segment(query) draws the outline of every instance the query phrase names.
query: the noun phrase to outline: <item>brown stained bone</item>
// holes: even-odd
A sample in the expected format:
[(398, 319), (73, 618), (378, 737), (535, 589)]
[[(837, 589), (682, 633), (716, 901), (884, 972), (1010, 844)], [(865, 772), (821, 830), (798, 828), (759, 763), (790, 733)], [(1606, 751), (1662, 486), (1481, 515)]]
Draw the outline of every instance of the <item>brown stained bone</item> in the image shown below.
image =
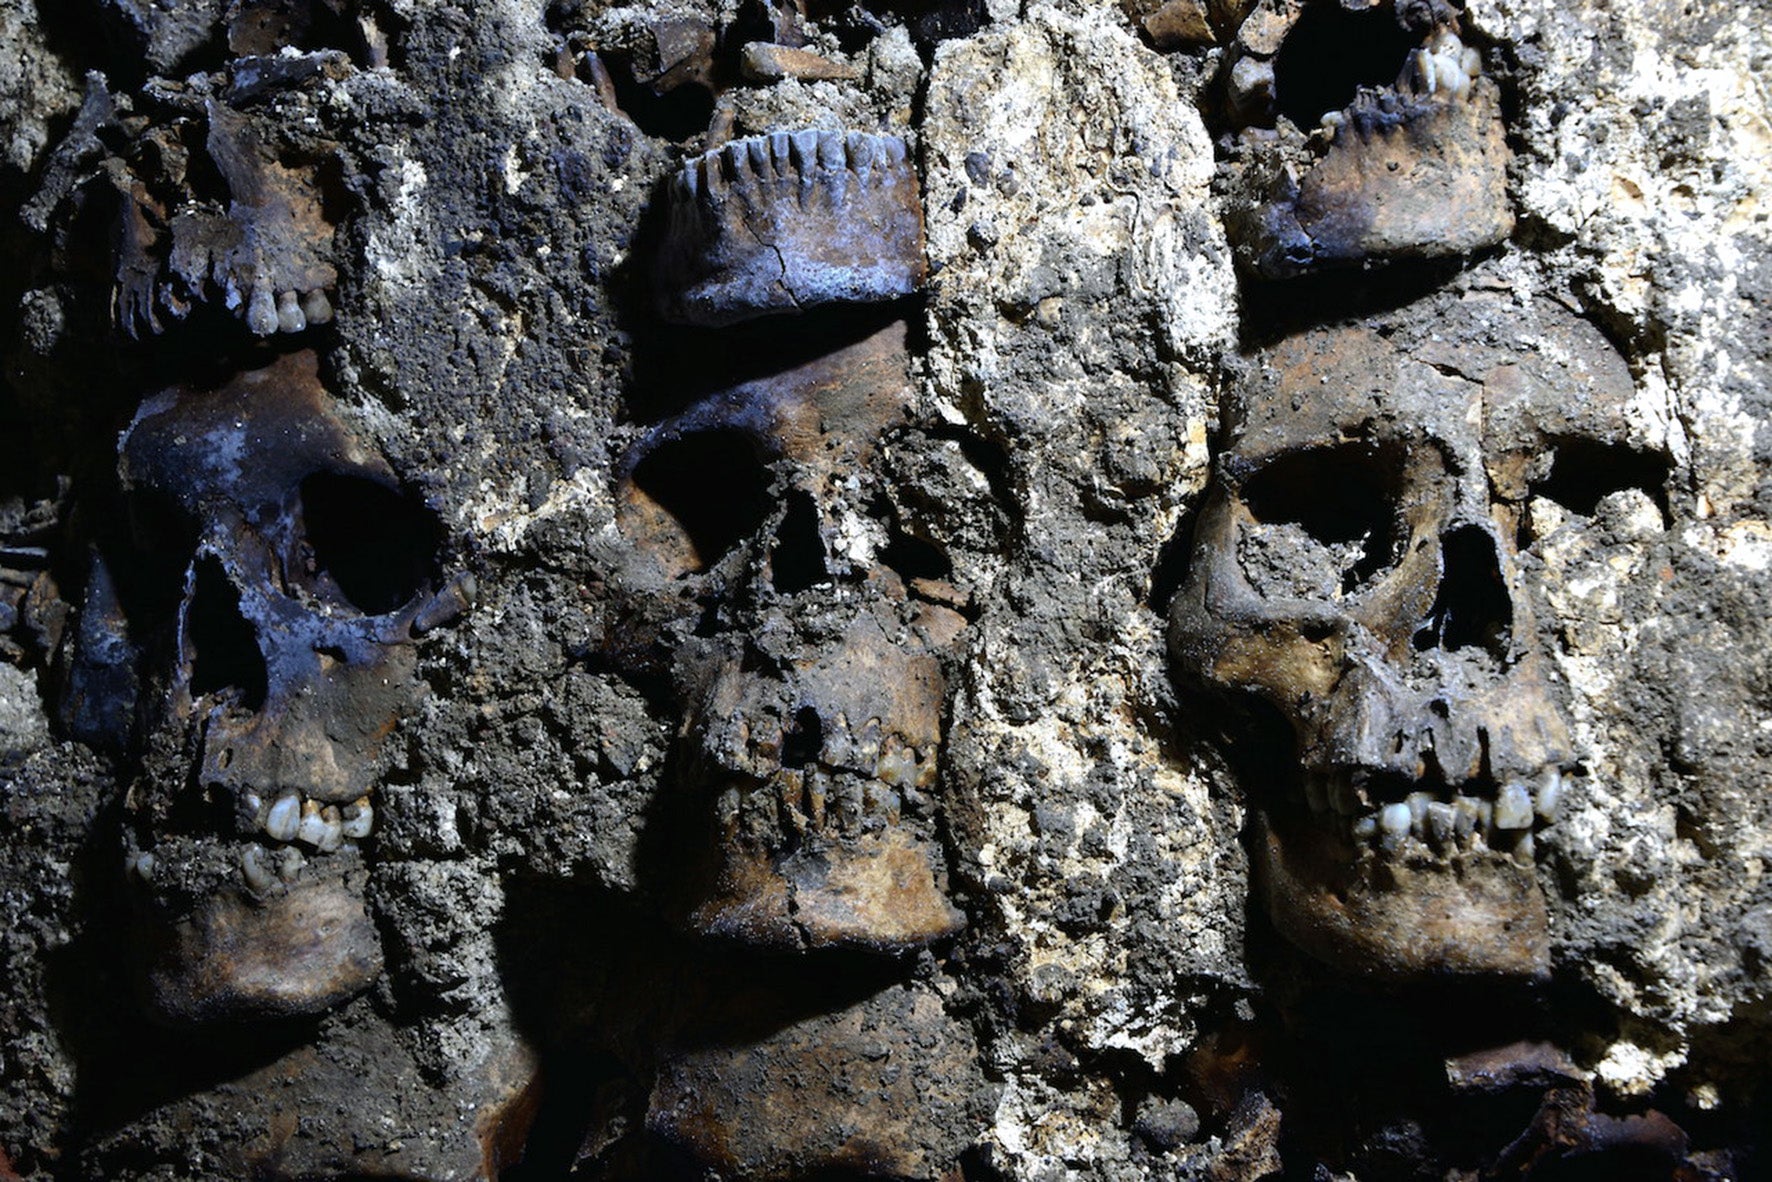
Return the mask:
[(228, 887), (199, 903), (189, 916), (172, 924), (152, 923), (140, 926), (148, 1002), (157, 1015), (170, 1021), (193, 1023), (216, 1019), (293, 1016), (315, 1013), (351, 998), (379, 975), (383, 963), (379, 936), (362, 897), (365, 873), (360, 866), (354, 876), (302, 886), (262, 900), (244, 889)]
[(957, 1156), (966, 1141), (955, 1134), (983, 1120), (972, 1104), (980, 1089), (976, 1043), (970, 1030), (947, 1014), (939, 995), (924, 985), (892, 986), (856, 1005), (790, 1023), (754, 1041), (732, 1039), (729, 1028), (715, 1042), (668, 1055), (655, 1085), (647, 1115), (647, 1130), (714, 1178), (770, 1182), (829, 1176), (904, 1179), (957, 1177)]
[[(335, 228), (323, 206), (320, 184), (321, 161), (308, 155), (292, 158), (267, 140), (256, 115), (213, 97), (206, 102), (200, 141), (191, 125), (155, 128), (145, 133), (137, 147), (137, 167), (148, 175), (117, 171), (120, 203), (114, 312), (119, 327), (134, 337), (156, 335), (203, 303), (220, 303), (259, 336), (297, 332), (332, 319), (331, 291), (336, 287)], [(341, 55), (314, 54), (282, 68), (294, 76), (335, 73)], [(222, 182), (220, 193), (209, 191), (189, 163), (199, 153)]]
[[(1266, 197), (1228, 218), (1243, 259), (1263, 278), (1282, 278), (1323, 268), (1402, 258), (1434, 258), (1466, 255), (1505, 240), (1515, 224), (1505, 188), (1509, 159), (1497, 85), (1481, 73), (1480, 55), (1462, 42), (1452, 22), (1434, 26), (1408, 58), (1393, 86), (1360, 89), (1350, 106), (1324, 115), (1320, 136), (1327, 140), (1302, 158), (1251, 150), (1244, 184), (1259, 186), (1258, 174), (1268, 173)], [(1272, 57), (1304, 6), (1258, 7), (1239, 34), (1236, 61), (1227, 73), (1232, 110), (1253, 123), (1272, 122), (1276, 93)], [(1244, 132), (1251, 146), (1272, 133)]]
[[(864, 337), (763, 379), (722, 392), (655, 428), (631, 458), (620, 492), (619, 523), (658, 590), (719, 585), (758, 604), (756, 621), (687, 643), (676, 657), (672, 675), (686, 705), (673, 776), (680, 808), (695, 818), (696, 835), (681, 844), (694, 866), (681, 880), (683, 925), (696, 934), (768, 949), (852, 948), (891, 954), (912, 950), (957, 932), (964, 919), (948, 900), (934, 813), (945, 684), (938, 656), (964, 628), (964, 619), (948, 605), (917, 597), (879, 555), (857, 556), (838, 547), (844, 533), (862, 529), (879, 486), (880, 435), (905, 418), (910, 396), (903, 321), (894, 321)], [(661, 500), (643, 479), (650, 461), (675, 462), (668, 448), (714, 434), (740, 442), (769, 475), (772, 505), (728, 553), (712, 553), (680, 523), (702, 507)], [(780, 534), (795, 511), (802, 512), (820, 574), (800, 589), (779, 590)]]
[(678, 323), (720, 326), (771, 313), (795, 311), (834, 302), (861, 303), (895, 299), (915, 292), (926, 276), (920, 187), (904, 141), (896, 136), (807, 130), (775, 133), (731, 142), (685, 164), (668, 188), (668, 226), (654, 276), (661, 315)]
[[(144, 770), (129, 794), (126, 866), (140, 907), (149, 991), (161, 1016), (173, 1019), (242, 1018), (318, 1012), (369, 985), (381, 966), (374, 929), (362, 899), (360, 843), (370, 835), (385, 740), (421, 697), (413, 641), (416, 629), (445, 621), (466, 604), (460, 580), (437, 590), (435, 517), (405, 494), (385, 461), (343, 421), (318, 380), (314, 354), (298, 352), (212, 390), (176, 388), (148, 400), (121, 439), (119, 469), (142, 549), (170, 578), (163, 598), (138, 596), (128, 619), (129, 638), (153, 658), (142, 661)], [(94, 719), (118, 716), (89, 701)]]
[(1294, 773), (1253, 787), (1257, 890), (1281, 933), (1314, 957), (1353, 974), (1392, 981), (1442, 975), (1538, 976), (1549, 966), (1547, 915), (1535, 868), (1537, 847), (1580, 768), (1537, 602), (1522, 576), (1521, 550), (1532, 548), (1531, 522), (1562, 454), (1619, 457), (1604, 464), (1625, 472), (1640, 453), (1623, 412), (1633, 388), (1623, 363), (1596, 331), (1550, 304), (1523, 310), (1489, 294), (1443, 295), (1380, 323), (1308, 331), (1262, 354), (1234, 396), (1242, 418), (1198, 521), (1191, 571), (1171, 610), (1170, 648), (1177, 675), (1231, 702), (1262, 698), (1288, 723), (1298, 756)]

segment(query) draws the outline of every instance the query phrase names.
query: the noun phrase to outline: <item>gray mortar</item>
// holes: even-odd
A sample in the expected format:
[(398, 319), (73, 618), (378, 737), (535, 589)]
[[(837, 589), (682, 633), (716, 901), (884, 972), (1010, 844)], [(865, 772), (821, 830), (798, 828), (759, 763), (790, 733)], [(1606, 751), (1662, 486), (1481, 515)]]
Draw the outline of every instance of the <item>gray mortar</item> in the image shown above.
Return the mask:
[[(1772, 617), (1772, 141), (1763, 91), (1772, 34), (1738, 7), (1702, 0), (1674, 20), (1648, 1), (1472, 0), (1465, 27), (1492, 47), (1513, 116), (1515, 237), (1487, 262), (1481, 282), (1563, 301), (1600, 324), (1632, 364), (1641, 427), (1671, 440), (1670, 530), (1651, 562), (1608, 585), (1561, 587), (1560, 655), (1595, 771), (1544, 871), (1554, 906), (1549, 1000), (1460, 1024), (1423, 1020), (1419, 1051), (1391, 1050), (1375, 1010), (1412, 1032), (1413, 1000), (1371, 999), (1302, 965), (1249, 910), (1243, 796), (1212, 715), (1177, 690), (1163, 641), (1164, 611), (1219, 433), (1218, 392), (1238, 353), (1286, 329), (1460, 280), (1454, 272), (1238, 287), (1222, 226), (1241, 193), (1214, 189), (1218, 48), (1158, 55), (1107, 0), (992, 4), (982, 30), (921, 51), (897, 24), (845, 52), (826, 29), (812, 43), (860, 67), (861, 79), (730, 89), (732, 135), (817, 126), (909, 135), (922, 172), (931, 274), (912, 344), (919, 404), (884, 449), (900, 516), (945, 550), (971, 622), (952, 664), (939, 826), (965, 933), (925, 955), (878, 965), (753, 965), (669, 932), (664, 777), (679, 711), (646, 644), (669, 650), (695, 623), (673, 619), (656, 638), (615, 617), (625, 556), (613, 499), (620, 456), (683, 392), (645, 387), (676, 340), (649, 312), (658, 184), (698, 143), (654, 140), (553, 64), (562, 37), (618, 40), (653, 15), (730, 21), (732, 6), (577, 7), (550, 28), (539, 3), (396, 0), (375, 6), (392, 58), (254, 115), (337, 144), (340, 282), (319, 348), (328, 388), (446, 523), (445, 565), (476, 576), (473, 609), (419, 643), (426, 701), (396, 734), (367, 863), (388, 970), (371, 991), (326, 1016), (261, 1030), (165, 1031), (144, 1024), (122, 962), (120, 803), (134, 763), (62, 740), (53, 711), (65, 657), (0, 668), (0, 1162), (29, 1179), (486, 1177), (481, 1126), (544, 1070), (543, 1127), (584, 1147), (583, 1177), (661, 1177), (644, 1125), (655, 1074), (710, 1013), (748, 1036), (773, 1023), (815, 1033), (854, 1008), (874, 1023), (932, 996), (978, 1045), (975, 1067), (925, 1082), (924, 1178), (1017, 1179), (1257, 1178), (1273, 1168), (1396, 1177), (1399, 1144), (1426, 1176), (1445, 1176), (1432, 1105), (1458, 1038), (1548, 1038), (1591, 1075), (1604, 1112), (1665, 1111), (1710, 1149), (1746, 1149), (1763, 1122), (1772, 1015), (1772, 878), (1768, 878)], [(103, 168), (104, 137), (80, 140), (78, 78), (95, 69), (144, 112), (143, 77), (221, 70), (212, 3), (112, 40), (45, 33), (32, 0), (0, 0), (0, 179), (8, 318), (0, 424), (30, 422), (31, 455), (0, 438), (8, 463), (75, 481), (54, 573), (77, 608), (87, 543), (111, 527), (116, 435), (142, 397), (250, 344), (226, 321), (135, 347), (109, 334), (101, 217), (74, 218), (70, 195)], [(1319, 1130), (1346, 1085), (1348, 1145), (1328, 1150)], [(87, 0), (114, 30), (150, 6)], [(1313, 580), (1268, 553), (1276, 581)], [(1569, 563), (1616, 525), (1570, 540)], [(528, 1176), (566, 1177), (560, 1150)], [(855, 1102), (913, 1095), (881, 1084)]]

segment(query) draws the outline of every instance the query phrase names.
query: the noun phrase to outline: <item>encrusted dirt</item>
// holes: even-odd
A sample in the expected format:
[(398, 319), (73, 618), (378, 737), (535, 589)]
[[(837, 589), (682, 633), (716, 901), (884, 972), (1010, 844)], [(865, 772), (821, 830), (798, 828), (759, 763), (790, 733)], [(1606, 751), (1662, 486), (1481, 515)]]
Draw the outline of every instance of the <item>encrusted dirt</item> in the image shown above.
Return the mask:
[[(1369, 60), (1337, 51), (1333, 0), (1241, 2), (852, 4), (391, 0), (0, 0), (0, 452), (0, 1178), (913, 1179), (1752, 1177), (1767, 1173), (1772, 1039), (1772, 305), (1772, 33), (1739, 6), (1623, 0), (1348, 4), (1405, 29)], [(1411, 438), (1407, 408), (1472, 385), (1512, 389), (1490, 352), (1515, 345), (1459, 306), (1586, 320), (1628, 375), (1619, 435), (1649, 466), (1579, 471), (1579, 431), (1552, 432), (1530, 497), (1446, 454), (1449, 476), (1489, 490), (1501, 593), (1531, 597), (1529, 648), (1568, 733), (1567, 789), (1518, 862), (1545, 909), (1531, 970), (1391, 980), (1335, 969), (1262, 904), (1259, 807), (1304, 767), (1277, 672), (1204, 674), (1168, 636), (1172, 602), (1199, 565), (1196, 519), (1244, 435), (1237, 395), (1293, 337), (1337, 324), (1403, 342), (1406, 382), (1368, 400), (1375, 438)], [(371, 920), (383, 970), (347, 996), (182, 1023), (145, 986), (144, 907), (230, 894), (230, 917), (269, 914), (329, 841), (321, 827), (282, 840), (276, 774), (204, 770), (203, 736), (251, 709), (265, 626), (252, 593), (212, 616), (192, 541), (118, 471), (125, 429), (167, 390), (211, 390), (309, 349), (341, 419), (436, 527), (405, 599), (360, 610), (403, 629), (373, 718), (272, 735), (264, 758), (336, 759), (374, 807), (346, 892)], [(659, 315), (672, 179), (685, 162), (734, 139), (811, 131), (769, 165), (831, 218), (744, 223), (817, 284), (683, 326)], [(1384, 205), (1387, 165), (1463, 157), (1396, 113), (1432, 91), (1410, 49), (1432, 41), (1503, 122), (1505, 153), (1483, 125), (1484, 189), (1449, 184), (1443, 236), (1415, 201), (1403, 233), (1318, 237), (1309, 266), (1262, 269), (1281, 168), (1333, 159), (1337, 209)], [(1282, 623), (1342, 605), (1372, 535), (1314, 530), (1305, 507), (1240, 534), (1235, 559)], [(220, 509), (287, 545), (263, 577), (312, 621), (342, 619), (345, 563), (254, 496)], [(844, 132), (903, 147), (923, 226), (868, 203)], [(856, 282), (840, 233), (879, 248), (892, 282)], [(305, 971), (282, 936), (246, 956), (255, 971)], [(318, 639), (300, 655), (326, 678), (360, 659)], [(1470, 566), (1418, 558), (1424, 602)], [(1386, 135), (1347, 150), (1345, 110)]]

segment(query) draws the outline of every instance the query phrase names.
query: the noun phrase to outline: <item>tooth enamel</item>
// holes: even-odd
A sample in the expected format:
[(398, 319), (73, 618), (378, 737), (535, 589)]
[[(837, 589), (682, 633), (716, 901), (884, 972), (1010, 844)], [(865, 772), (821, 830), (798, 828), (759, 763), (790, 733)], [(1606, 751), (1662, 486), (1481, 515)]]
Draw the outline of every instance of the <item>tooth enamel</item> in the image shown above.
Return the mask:
[(1403, 802), (1394, 802), (1383, 807), (1379, 814), (1379, 826), (1386, 833), (1396, 835), (1406, 834), (1409, 830), (1412, 820), (1410, 806)]
[(328, 828), (322, 816), (320, 807), (317, 802), (309, 800), (302, 803), (296, 839), (306, 844), (318, 847), (325, 838)]
[(1458, 797), (1453, 802), (1455, 834), (1459, 839), (1468, 839), (1476, 829), (1480, 820), (1480, 811), (1475, 800), (1465, 797)]
[(1496, 828), (1504, 830), (1517, 830), (1529, 828), (1532, 822), (1533, 806), (1531, 797), (1524, 785), (1517, 782), (1511, 782), (1500, 788), (1493, 809), (1493, 821)]
[(1535, 858), (1535, 841), (1533, 836), (1529, 831), (1519, 837), (1513, 848), (1512, 853), (1516, 860), (1530, 866)]
[(1406, 798), (1406, 804), (1409, 812), (1411, 828), (1420, 830), (1425, 820), (1429, 806), (1433, 802), (1433, 798), (1429, 793), (1423, 792), (1410, 793)]
[(263, 847), (255, 843), (247, 846), (242, 850), (240, 861), (242, 877), (249, 889), (258, 894), (264, 894), (276, 885), (277, 879), (267, 861), (267, 853)]
[(253, 290), (249, 300), (245, 319), (248, 327), (254, 334), (261, 336), (269, 336), (278, 329), (278, 316), (275, 298), (268, 287), (261, 285)]
[(323, 829), (320, 839), (316, 844), (319, 852), (333, 852), (343, 843), (342, 823), (339, 809), (334, 805), (327, 805), (320, 812)]
[(372, 830), (374, 817), (373, 809), (367, 797), (363, 797), (353, 803), (345, 805), (341, 812), (341, 831), (343, 836), (355, 840), (367, 837)]
[(1367, 814), (1356, 819), (1351, 823), (1350, 834), (1355, 841), (1362, 842), (1370, 841), (1378, 833), (1378, 817), (1373, 814)]
[(130, 853), (125, 860), (125, 869), (127, 874), (136, 878), (145, 884), (152, 882), (157, 860), (154, 854), (144, 851)]
[(280, 852), (276, 869), (280, 878), (287, 882), (294, 882), (307, 860), (296, 846), (286, 846)]
[(265, 817), (264, 832), (274, 840), (286, 842), (296, 839), (301, 821), (301, 802), (299, 796), (292, 792), (283, 794), (271, 806)]
[(297, 293), (292, 290), (286, 290), (277, 297), (276, 313), (279, 330), (286, 333), (295, 333), (304, 330), (307, 325), (305, 314), (297, 302)]
[(1457, 815), (1453, 805), (1444, 802), (1434, 801), (1427, 805), (1425, 823), (1425, 828), (1434, 841), (1443, 845), (1452, 839), (1456, 830)]
[(302, 298), (301, 309), (308, 325), (318, 325), (328, 323), (333, 317), (333, 309), (325, 292), (320, 289), (313, 289)]
[(1563, 776), (1559, 769), (1549, 768), (1542, 775), (1536, 801), (1536, 811), (1539, 818), (1548, 824), (1557, 818), (1564, 789)]

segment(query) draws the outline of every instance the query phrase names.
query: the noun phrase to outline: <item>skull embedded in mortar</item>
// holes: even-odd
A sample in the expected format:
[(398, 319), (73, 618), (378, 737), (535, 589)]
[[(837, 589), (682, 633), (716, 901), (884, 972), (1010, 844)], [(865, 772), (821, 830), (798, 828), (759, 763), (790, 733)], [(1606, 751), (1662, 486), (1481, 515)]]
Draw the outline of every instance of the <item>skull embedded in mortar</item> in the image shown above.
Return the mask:
[(1230, 117), (1239, 127), (1230, 171), (1241, 194), (1231, 202), (1229, 228), (1244, 263), (1264, 278), (1281, 278), (1328, 267), (1402, 258), (1437, 258), (1465, 254), (1504, 241), (1514, 225), (1506, 191), (1507, 149), (1498, 86), (1483, 74), (1482, 53), (1461, 36), (1459, 12), (1445, 0), (1309, 0), (1265, 0), (1254, 7), (1236, 35), (1225, 76)]
[(137, 929), (150, 1003), (164, 1018), (195, 1020), (316, 1013), (364, 989), (380, 971), (381, 948), (363, 896), (367, 870), (358, 844), (370, 835), (385, 741), (419, 697), (414, 639), (462, 610), (468, 585), (461, 578), (438, 590), (439, 522), (342, 419), (317, 378), (315, 356), (302, 351), (236, 377), (218, 389), (176, 388), (146, 401), (122, 437), (119, 469), (144, 572), (168, 576), (162, 588), (139, 575), (124, 592), (131, 640), (143, 650), (142, 773), (127, 796), (127, 863), (144, 920)]
[[(702, 621), (675, 645), (672, 676), (685, 707), (674, 768), (679, 801), (705, 835), (681, 908), (689, 930), (763, 948), (849, 947), (896, 953), (956, 932), (963, 918), (947, 899), (932, 800), (946, 691), (940, 655), (965, 626), (940, 548), (904, 526), (882, 466), (883, 436), (907, 422), (913, 393), (901, 309), (854, 309), (853, 304), (890, 302), (923, 274), (918, 186), (902, 142), (888, 137), (807, 132), (741, 141), (690, 162), (673, 190), (672, 238), (662, 269), (661, 305), (676, 318), (705, 326), (750, 321), (720, 357), (763, 357), (763, 376), (729, 385), (648, 431), (630, 457), (620, 491), (622, 532), (635, 543), (630, 583), (647, 600), (696, 601)], [(843, 248), (871, 227), (879, 232), (864, 253)], [(765, 313), (829, 304), (786, 320)]]
[(1628, 418), (1634, 389), (1623, 361), (1594, 329), (1558, 308), (1473, 293), (1439, 296), (1384, 319), (1305, 332), (1254, 359), (1233, 394), (1232, 433), (1197, 521), (1189, 573), (1171, 608), (1170, 651), (1178, 677), (1256, 714), (1283, 719), (1296, 762), (1248, 767), (1256, 886), (1279, 931), (1309, 954), (1353, 974), (1397, 981), (1439, 975), (1537, 976), (1548, 969), (1549, 928), (1534, 855), (1582, 767), (1550, 646), (1557, 631), (1532, 583), (1542, 568), (1535, 548), (1560, 499), (1582, 513), (1610, 491), (1665, 505), (1666, 460)]

